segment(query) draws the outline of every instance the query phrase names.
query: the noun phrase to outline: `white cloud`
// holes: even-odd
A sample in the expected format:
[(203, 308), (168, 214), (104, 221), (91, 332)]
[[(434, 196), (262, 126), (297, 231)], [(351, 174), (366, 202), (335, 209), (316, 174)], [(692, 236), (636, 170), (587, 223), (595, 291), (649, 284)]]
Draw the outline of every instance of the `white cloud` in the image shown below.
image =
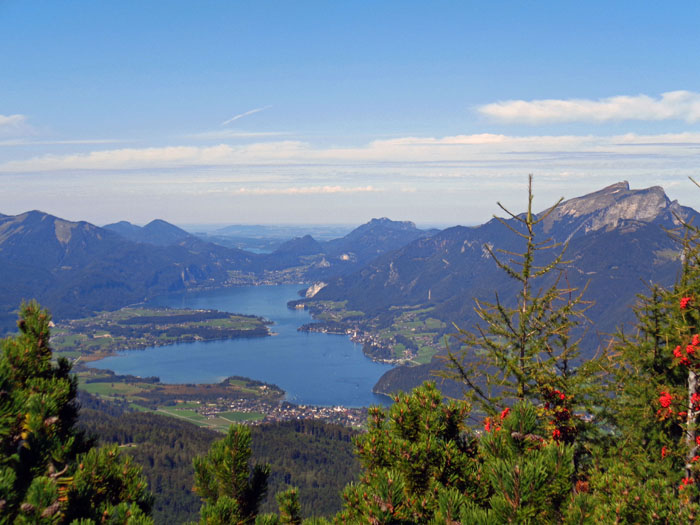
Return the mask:
[(213, 164), (230, 152), (230, 147), (224, 145), (207, 148), (199, 148), (187, 146), (156, 148), (130, 148), (96, 151), (85, 154), (57, 155), (47, 155), (24, 161), (11, 161), (1, 166), (0, 170), (7, 171), (33, 171), (96, 170), (135, 169), (153, 167), (172, 167), (180, 165), (203, 164)]
[[(526, 136), (484, 134), (437, 137), (404, 137), (373, 141), (361, 147), (325, 148), (295, 141), (263, 142), (243, 146), (219, 145), (206, 148), (186, 145), (157, 148), (114, 148), (78, 154), (42, 156), (0, 163), (0, 180), (5, 191), (0, 193), (0, 212), (15, 213), (34, 208), (45, 209), (62, 216), (84, 219), (86, 209), (103, 223), (130, 217), (130, 211), (166, 217), (179, 214), (183, 222), (268, 221), (316, 222), (329, 220), (352, 222), (372, 216), (400, 214), (413, 220), (449, 224), (480, 222), (498, 210), (493, 205), (497, 200), (514, 209), (520, 209), (525, 177), (529, 172), (536, 174), (538, 205), (546, 206), (562, 195), (571, 197), (626, 179), (636, 188), (660, 184), (670, 189), (676, 181), (687, 181), (687, 175), (696, 176), (700, 152), (700, 132), (672, 134), (571, 135), (563, 136), (532, 135)], [(700, 193), (680, 189), (668, 195), (700, 209)]]
[(483, 105), (476, 109), (482, 114), (499, 121), (514, 123), (539, 124), (561, 122), (598, 122), (632, 120), (654, 121), (667, 120), (683, 120), (689, 123), (700, 122), (700, 93), (680, 90), (663, 93), (657, 98), (642, 94), (634, 96), (616, 96), (597, 100), (579, 99), (510, 100)]
[(279, 188), (241, 188), (233, 193), (252, 195), (300, 195), (323, 194), (361, 193), (379, 192), (383, 190), (370, 186), (354, 187), (332, 186), (324, 186), (297, 187)]
[(22, 135), (32, 131), (31, 126), (27, 123), (27, 119), (25, 115), (18, 114), (12, 115), (4, 115), (0, 114), (0, 136), (9, 136)]
[(8, 116), (4, 115), (0, 115), (0, 127), (11, 126), (16, 126), (26, 121), (26, 117), (24, 115), (14, 114), (16, 115), (10, 115)]
[(489, 134), (461, 135), (441, 137), (404, 137), (374, 141), (362, 147), (325, 148), (298, 141), (258, 142), (244, 145), (180, 146), (108, 149), (65, 155), (47, 155), (0, 163), (0, 173), (13, 174), (83, 171), (148, 173), (154, 170), (182, 170), (215, 169), (221, 172), (232, 169), (244, 171), (246, 166), (268, 167), (271, 175), (277, 167), (300, 171), (305, 165), (326, 172), (333, 182), (326, 188), (334, 188), (339, 179), (328, 172), (331, 166), (357, 170), (375, 169), (387, 174), (389, 165), (404, 166), (394, 171), (402, 177), (420, 171), (423, 177), (455, 177), (454, 171), (417, 169), (417, 165), (448, 163), (494, 170), (507, 166), (524, 170), (556, 168), (557, 172), (567, 169), (593, 169), (626, 166), (630, 169), (657, 169), (663, 163), (682, 163), (686, 166), (696, 165), (700, 150), (700, 133), (686, 133), (645, 135), (631, 134), (604, 136), (590, 135), (570, 135), (558, 136), (542, 135), (520, 136)]
[(231, 165), (264, 160), (268, 161), (288, 158), (303, 147), (302, 143), (291, 141), (282, 141), (251, 144), (251, 145), (235, 147), (223, 144), (207, 147), (183, 146), (173, 146), (154, 148), (129, 148), (95, 151), (84, 154), (56, 155), (46, 155), (26, 160), (10, 161), (0, 165), (0, 172), (32, 172), (78, 170), (134, 170), (154, 168), (175, 168), (191, 166), (214, 166)]
[(15, 146), (38, 145), (81, 145), (104, 144), (111, 144), (127, 142), (129, 141), (118, 139), (78, 139), (56, 140), (42, 140), (20, 139), (8, 139), (6, 140), (0, 140), (0, 146)]
[(495, 144), (502, 143), (509, 138), (504, 135), (484, 133), (483, 134), (463, 135), (449, 136), (441, 138), (427, 137), (406, 137), (382, 140), (375, 141), (373, 144), (378, 145), (384, 144), (413, 146), (418, 145), (472, 145)]
[(243, 113), (234, 116), (228, 119), (221, 123), (221, 126), (225, 126), (245, 117), (271, 108), (272, 106), (268, 105), (263, 107), (253, 109)]

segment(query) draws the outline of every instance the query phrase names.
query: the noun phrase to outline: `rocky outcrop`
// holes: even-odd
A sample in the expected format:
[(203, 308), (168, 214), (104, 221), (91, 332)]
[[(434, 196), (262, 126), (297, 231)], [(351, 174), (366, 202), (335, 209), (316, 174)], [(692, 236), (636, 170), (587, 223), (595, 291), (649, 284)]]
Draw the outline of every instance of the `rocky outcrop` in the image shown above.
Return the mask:
[(321, 282), (317, 282), (313, 284), (308, 288), (307, 289), (305, 293), (305, 298), (310, 298), (314, 297), (317, 293), (327, 285), (327, 283)]
[(639, 190), (631, 190), (627, 181), (623, 181), (582, 197), (571, 199), (564, 202), (543, 221), (544, 231), (549, 232), (556, 224), (569, 223), (570, 236), (578, 232), (588, 233), (593, 231), (604, 230), (608, 231), (618, 227), (625, 221), (652, 222), (665, 212), (671, 212), (672, 217), (683, 216), (684, 212), (676, 201), (670, 201), (661, 187), (657, 186)]

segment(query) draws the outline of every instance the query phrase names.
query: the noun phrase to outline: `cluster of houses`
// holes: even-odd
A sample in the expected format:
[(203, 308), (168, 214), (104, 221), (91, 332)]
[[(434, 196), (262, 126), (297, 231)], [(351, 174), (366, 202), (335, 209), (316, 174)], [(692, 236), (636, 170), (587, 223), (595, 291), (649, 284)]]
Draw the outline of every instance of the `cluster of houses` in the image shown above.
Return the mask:
[(213, 418), (224, 412), (258, 413), (264, 415), (263, 419), (245, 422), (255, 424), (268, 422), (313, 419), (355, 428), (363, 426), (366, 420), (367, 414), (367, 408), (351, 408), (339, 406), (333, 406), (297, 405), (286, 401), (278, 404), (274, 404), (269, 402), (255, 399), (244, 399), (230, 400), (221, 399), (217, 402), (204, 404), (197, 411), (202, 415)]

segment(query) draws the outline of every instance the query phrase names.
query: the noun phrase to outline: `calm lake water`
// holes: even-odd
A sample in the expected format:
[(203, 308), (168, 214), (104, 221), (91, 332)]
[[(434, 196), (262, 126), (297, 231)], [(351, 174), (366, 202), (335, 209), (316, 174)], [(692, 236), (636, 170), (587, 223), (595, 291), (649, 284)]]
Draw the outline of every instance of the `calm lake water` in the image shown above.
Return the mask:
[(312, 320), (307, 311), (287, 309), (286, 302), (298, 298), (297, 292), (302, 285), (281, 285), (277, 286), (238, 287), (202, 292), (164, 296), (148, 303), (153, 306), (200, 309), (210, 309), (263, 316), (275, 323), (269, 329), (278, 335), (262, 338), (186, 343), (121, 352), (113, 356), (90, 364), (94, 367), (113, 370), (116, 374), (131, 374), (143, 377), (158, 376), (163, 383), (216, 383), (232, 375), (244, 376), (278, 385), (286, 391), (288, 401), (300, 404), (358, 406), (387, 403), (388, 399), (370, 392), (376, 381), (392, 366), (373, 362), (364, 356), (359, 345), (354, 344), (346, 336), (317, 333), (297, 332), (299, 326)]

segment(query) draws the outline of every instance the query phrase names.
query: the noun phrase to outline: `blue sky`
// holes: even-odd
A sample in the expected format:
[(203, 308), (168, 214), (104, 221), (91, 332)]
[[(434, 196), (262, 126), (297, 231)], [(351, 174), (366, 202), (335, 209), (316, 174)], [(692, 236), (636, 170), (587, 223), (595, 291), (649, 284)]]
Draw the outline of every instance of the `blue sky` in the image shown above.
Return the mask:
[(698, 175), (700, 155), (700, 5), (696, 2), (409, 2), (70, 1), (0, 0), (0, 213), (13, 214), (36, 208), (73, 220), (83, 219), (99, 224), (123, 219), (142, 224), (156, 217), (179, 223), (360, 223), (378, 215), (425, 224), (470, 224), (484, 221), (497, 211), (497, 199), (517, 211), (522, 210), (527, 173), (535, 174), (536, 207), (544, 208), (561, 196), (573, 197), (625, 179), (634, 187), (663, 185), (670, 197), (700, 209), (700, 192), (686, 177)]

